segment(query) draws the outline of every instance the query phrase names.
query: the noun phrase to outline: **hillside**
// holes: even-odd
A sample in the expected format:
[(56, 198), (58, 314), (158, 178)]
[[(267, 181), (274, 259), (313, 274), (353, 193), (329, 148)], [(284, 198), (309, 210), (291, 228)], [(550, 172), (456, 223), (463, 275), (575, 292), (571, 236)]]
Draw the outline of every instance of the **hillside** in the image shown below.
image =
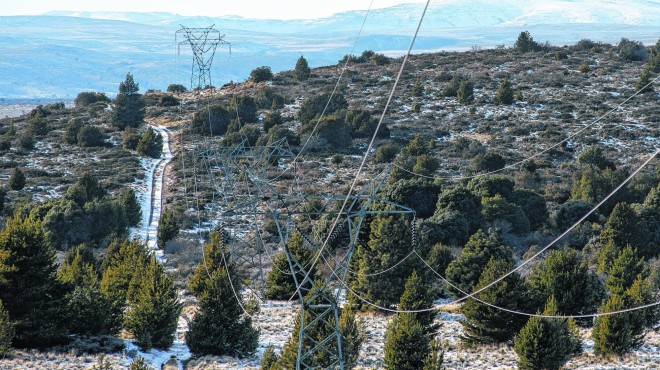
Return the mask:
[[(660, 86), (652, 81), (653, 92), (637, 94), (635, 85), (647, 62), (627, 60), (621, 47), (586, 40), (575, 45), (525, 52), (505, 47), (458, 52), (425, 53), (411, 56), (383, 123), (375, 148), (368, 157), (357, 184), (358, 191), (393, 164), (380, 196), (417, 210), (421, 250), (438, 242), (446, 244), (455, 258), (460, 255), (468, 235), (468, 222), (481, 229), (498, 228), (516, 263), (521, 261), (565, 230), (567, 205), (583, 202), (592, 206), (659, 147), (660, 125), (658, 106)], [(255, 244), (234, 251), (242, 278), (257, 277), (257, 267), (272, 270), (272, 260), (281, 250), (280, 239), (268, 216), (233, 218), (226, 210), (242, 209), (244, 200), (270, 201), (276, 196), (344, 196), (354, 178), (403, 59), (376, 54), (368, 58), (350, 57), (341, 81), (343, 63), (313, 68), (309, 78), (299, 82), (291, 69), (274, 75), (271, 79), (226, 84), (215, 89), (173, 94), (156, 90), (145, 94), (147, 124), (168, 127), (174, 158), (165, 173), (163, 207), (174, 211), (183, 233), (164, 247), (166, 266), (185, 304), (184, 317), (190, 318), (198, 303), (186, 290), (187, 280), (201, 258), (201, 245), (212, 228), (225, 228), (230, 221), (232, 240)], [(34, 148), (23, 147), (21, 137), (34, 133), (36, 113), (0, 121), (0, 134), (7, 143), (1, 159), (0, 179), (4, 185), (14, 168), (21, 167), (27, 175), (26, 188), (8, 191), (3, 212), (5, 218), (28, 201), (59, 200), (83, 172), (92, 172), (111, 193), (129, 186), (146, 195), (152, 160), (124, 147), (128, 134), (111, 125), (112, 106), (102, 102), (83, 107), (46, 106), (47, 113), (40, 122), (48, 127), (34, 137)], [(632, 203), (642, 213), (647, 195), (658, 187), (660, 172), (656, 157), (613, 201), (606, 204), (589, 221), (560, 241), (556, 247), (572, 247), (584, 255), (591, 272), (597, 268), (603, 234), (616, 203)], [(442, 325), (436, 335), (445, 345), (445, 365), (450, 369), (515, 368), (516, 355), (509, 344), (463, 346), (460, 304), (443, 308), (436, 320)], [(257, 354), (243, 361), (226, 356), (194, 358), (186, 368), (256, 368), (267, 345), (272, 344), (279, 353), (290, 334), (297, 305), (266, 299), (253, 319), (262, 332)], [(625, 356), (605, 358), (595, 354), (590, 329), (581, 329), (584, 353), (572, 359), (565, 368), (614, 369), (648, 369), (656, 365), (659, 339), (655, 330), (647, 328), (643, 346)], [(358, 369), (383, 368), (384, 331), (392, 316), (366, 309), (360, 313), (367, 335), (358, 360)], [(478, 194), (476, 220), (464, 215), (465, 238), (460, 237), (461, 223), (449, 224), (438, 197), (459, 187)], [(256, 146), (269, 146), (286, 136), (283, 148), (291, 151), (269, 162), (258, 156), (236, 159), (237, 174), (226, 168), (219, 153), (245, 140)], [(479, 193), (481, 177), (510, 183), (512, 192), (526, 190), (543, 203), (546, 213), (498, 194)], [(62, 141), (63, 135), (75, 117), (99, 129), (103, 136), (102, 146), (82, 147)], [(290, 219), (315, 242), (321, 245), (328, 219)], [(0, 366), (41, 366), (43, 359), (21, 351), (14, 360), (0, 360)], [(320, 111), (318, 101), (323, 107), (336, 84), (337, 96), (314, 136), (309, 137)], [(246, 299), (258, 300), (263, 284), (253, 278), (242, 293)], [(505, 80), (511, 83), (512, 103), (498, 102), (498, 91)], [(472, 84), (472, 98), (460, 103), (457, 96), (460, 82)], [(238, 253), (257, 250), (261, 265), (240, 261)], [(222, 135), (209, 135), (207, 117), (218, 117), (218, 127), (225, 126)], [(599, 168), (580, 155), (594, 148), (601, 150)], [(436, 277), (436, 304), (452, 300)], [(254, 197), (257, 180), (268, 182), (268, 193)], [(648, 253), (647, 266), (658, 274), (657, 253)], [(338, 259), (346, 255), (344, 246), (333, 246), (328, 256)], [(496, 155), (502, 163), (494, 167), (479, 161), (488, 155)], [(426, 154), (405, 158), (414, 143)], [(457, 231), (455, 235), (432, 232), (435, 225)], [(495, 208), (501, 204), (516, 212), (517, 218)], [(527, 278), (538, 264), (534, 263), (520, 271)], [(106, 240), (97, 243), (96, 253), (103, 256)], [(400, 237), (401, 249), (410, 248), (410, 241)], [(133, 135), (141, 135), (147, 128), (143, 124)], [(401, 269), (423, 268), (411, 263)], [(88, 355), (74, 361), (93, 361)], [(508, 14), (520, 22), (522, 14)], [(261, 232), (258, 238), (250, 233), (257, 228)], [(482, 211), (489, 205), (495, 204), (489, 213)], [(396, 278), (397, 271), (381, 279)]]
[[(252, 68), (268, 64), (275, 71), (288, 70), (302, 53), (314, 67), (331, 65), (351, 50), (365, 15), (364, 11), (341, 13), (324, 19), (284, 21), (248, 19), (237, 17), (187, 17), (164, 13), (86, 13), (61, 11), (39, 16), (0, 17), (0, 27), (4, 36), (0, 42), (4, 54), (3, 67), (0, 71), (0, 98), (72, 98), (82, 90), (102, 91), (113, 95), (117, 89), (114, 81), (120, 80), (128, 70), (141, 77), (143, 89), (164, 90), (169, 83), (182, 83), (188, 86), (191, 56), (187, 47), (177, 56), (174, 34), (182, 24), (191, 27), (207, 27), (214, 24), (232, 45), (231, 55), (226, 48), (218, 49), (213, 68), (214, 83), (218, 86), (230, 81), (242, 81)], [(651, 45), (657, 40), (658, 3), (654, 1), (629, 1), (626, 7), (615, 6), (610, 1), (508, 1), (494, 5), (488, 2), (465, 2), (453, 1), (432, 2), (413, 52), (420, 53), (447, 50), (466, 50), (473, 46), (486, 47), (512, 44), (521, 28), (529, 29), (538, 41), (559, 45), (572, 44), (583, 38), (612, 43), (626, 36)], [(422, 13), (420, 3), (370, 11), (355, 51), (369, 49), (395, 56), (403, 55), (409, 43), (409, 36), (415, 29), (416, 15)]]

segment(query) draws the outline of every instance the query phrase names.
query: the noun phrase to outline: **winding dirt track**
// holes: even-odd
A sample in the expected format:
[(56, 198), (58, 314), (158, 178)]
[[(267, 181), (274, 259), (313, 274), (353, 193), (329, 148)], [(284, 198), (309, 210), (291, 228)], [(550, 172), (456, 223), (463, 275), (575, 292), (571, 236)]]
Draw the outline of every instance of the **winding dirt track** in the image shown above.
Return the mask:
[(148, 246), (155, 254), (159, 260), (163, 261), (163, 251), (157, 248), (157, 231), (162, 211), (164, 179), (165, 170), (167, 166), (171, 161), (173, 157), (169, 144), (170, 135), (170, 131), (166, 128), (162, 126), (151, 126), (163, 139), (163, 151), (160, 159), (153, 170), (151, 184), (149, 184), (150, 192), (151, 204), (149, 208), (149, 222), (145, 238)]
[[(153, 170), (147, 192), (151, 195), (148, 210), (148, 225), (144, 237), (148, 247), (160, 262), (165, 264), (164, 251), (158, 248), (157, 241), (157, 236), (158, 226), (163, 208), (163, 197), (165, 170), (173, 157), (169, 143), (171, 133), (167, 128), (162, 126), (150, 125), (163, 138), (163, 151), (159, 160)], [(141, 353), (142, 356), (159, 369), (166, 363), (170, 363), (175, 360), (179, 369), (183, 369), (181, 361), (190, 358), (190, 352), (183, 339), (183, 335), (187, 330), (187, 321), (181, 316), (178, 321), (177, 329), (174, 344), (166, 351), (152, 350), (147, 353)]]

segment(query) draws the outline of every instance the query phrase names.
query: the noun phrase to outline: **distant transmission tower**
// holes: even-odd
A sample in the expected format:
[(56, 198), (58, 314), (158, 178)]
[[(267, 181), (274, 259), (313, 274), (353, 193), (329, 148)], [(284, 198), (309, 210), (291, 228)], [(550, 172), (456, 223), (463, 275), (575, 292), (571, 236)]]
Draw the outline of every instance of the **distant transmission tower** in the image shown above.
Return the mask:
[[(206, 28), (189, 28), (181, 25), (181, 29), (175, 32), (175, 41), (177, 44), (177, 55), (181, 44), (189, 44), (193, 52), (193, 59), (191, 79), (191, 90), (198, 88), (202, 89), (211, 85), (211, 66), (216, 49), (219, 44), (225, 44), (229, 45), (231, 54), (231, 44), (223, 39), (225, 35), (214, 29), (214, 25)], [(185, 41), (177, 42), (177, 36), (183, 33)]]

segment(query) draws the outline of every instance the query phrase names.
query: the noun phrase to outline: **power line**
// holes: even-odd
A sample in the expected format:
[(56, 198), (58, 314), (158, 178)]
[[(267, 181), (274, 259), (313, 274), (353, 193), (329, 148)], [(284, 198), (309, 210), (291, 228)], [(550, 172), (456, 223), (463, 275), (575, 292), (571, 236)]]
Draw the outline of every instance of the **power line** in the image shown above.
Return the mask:
[[(547, 314), (531, 313), (514, 310), (499, 306), (493, 304), (482, 300), (475, 296), (471, 296), (470, 298), (483, 304), (501, 311), (507, 312), (513, 314), (531, 317), (558, 319), (590, 318), (634, 311), (660, 305), (660, 301), (655, 302), (648, 304), (620, 310), (601, 313), (569, 315), (551, 315)], [(429, 269), (443, 281), (467, 296), (470, 294), (462, 290), (457, 286), (446, 279), (428, 264), (420, 255), (415, 252), (415, 253)], [(453, 305), (456, 301), (448, 303)]]
[[(334, 87), (322, 112), (321, 113), (307, 139), (295, 157), (291, 162), (282, 172), (272, 179), (267, 181), (270, 182), (277, 180), (288, 171), (289, 171), (296, 162), (298, 158), (304, 154), (304, 151), (316, 131), (330, 104), (338, 88), (342, 78), (347, 68), (350, 58), (347, 58), (341, 70), (340, 74)], [(371, 0), (364, 17), (362, 23), (349, 54), (352, 55), (357, 45), (369, 15), (374, 0)]]
[[(653, 158), (660, 152), (660, 148), (658, 150), (633, 171), (633, 173), (614, 189), (602, 200), (582, 217), (559, 236), (552, 241), (538, 252), (528, 259), (524, 261), (519, 265), (490, 283), (465, 296), (444, 305), (456, 304), (469, 298), (476, 299), (475, 295), (491, 287), (517, 271), (537, 257), (552, 246), (563, 237), (571, 231), (592, 214), (598, 208), (608, 200), (634, 177), (639, 172), (650, 163)], [(383, 311), (394, 313), (416, 313), (427, 312), (439, 309), (438, 307), (433, 307), (415, 310), (401, 310), (388, 308), (369, 301), (358, 294), (349, 287), (347, 283), (335, 274), (342, 286), (362, 302), (368, 305)], [(606, 313), (600, 313), (588, 315), (560, 316), (554, 318), (575, 318), (603, 316), (612, 314), (628, 312), (658, 305), (660, 305), (660, 301), (632, 308)], [(523, 314), (529, 316), (532, 314), (511, 310), (510, 313)]]
[(656, 155), (660, 153), (660, 149), (658, 149), (639, 167), (634, 170), (627, 178), (608, 194), (597, 204), (593, 207), (583, 216), (567, 229), (535, 254), (510, 271), (499, 278), (481, 288), (480, 288), (457, 301), (461, 301), (471, 297), (485, 290), (504, 279), (515, 272), (519, 270), (544, 252), (551, 247), (576, 227), (597, 210), (602, 205), (624, 186), (640, 171), (653, 160)]
[[(319, 257), (328, 243), (331, 234), (336, 227), (356, 185), (360, 175), (364, 167), (369, 154), (377, 137), (378, 132), (383, 122), (385, 115), (393, 97), (408, 59), (410, 55), (430, 2), (430, 0), (427, 0), (424, 9), (420, 18), (406, 54), (403, 59), (402, 63), (391, 90), (373, 135), (363, 157), (359, 168), (355, 175), (354, 179), (344, 200), (341, 208), (335, 219), (325, 240), (313, 261), (310, 271), (318, 261)], [(299, 286), (296, 292), (301, 288)]]

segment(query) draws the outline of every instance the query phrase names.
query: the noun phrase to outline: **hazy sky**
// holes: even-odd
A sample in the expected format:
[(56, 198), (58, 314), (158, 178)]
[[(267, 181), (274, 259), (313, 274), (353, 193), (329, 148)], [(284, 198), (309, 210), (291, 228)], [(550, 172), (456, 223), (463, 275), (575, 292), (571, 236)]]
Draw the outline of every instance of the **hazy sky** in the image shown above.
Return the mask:
[[(343, 11), (365, 9), (369, 8), (370, 0), (223, 0), (179, 0), (175, 1), (171, 0), (0, 0), (0, 15), (36, 15), (55, 10), (78, 11), (104, 11), (167, 12), (185, 15), (205, 15), (210, 16), (237, 15), (250, 18), (294, 19), (309, 19), (323, 17)], [(372, 8), (381, 8), (403, 3), (425, 2), (422, 0), (373, 0)]]

